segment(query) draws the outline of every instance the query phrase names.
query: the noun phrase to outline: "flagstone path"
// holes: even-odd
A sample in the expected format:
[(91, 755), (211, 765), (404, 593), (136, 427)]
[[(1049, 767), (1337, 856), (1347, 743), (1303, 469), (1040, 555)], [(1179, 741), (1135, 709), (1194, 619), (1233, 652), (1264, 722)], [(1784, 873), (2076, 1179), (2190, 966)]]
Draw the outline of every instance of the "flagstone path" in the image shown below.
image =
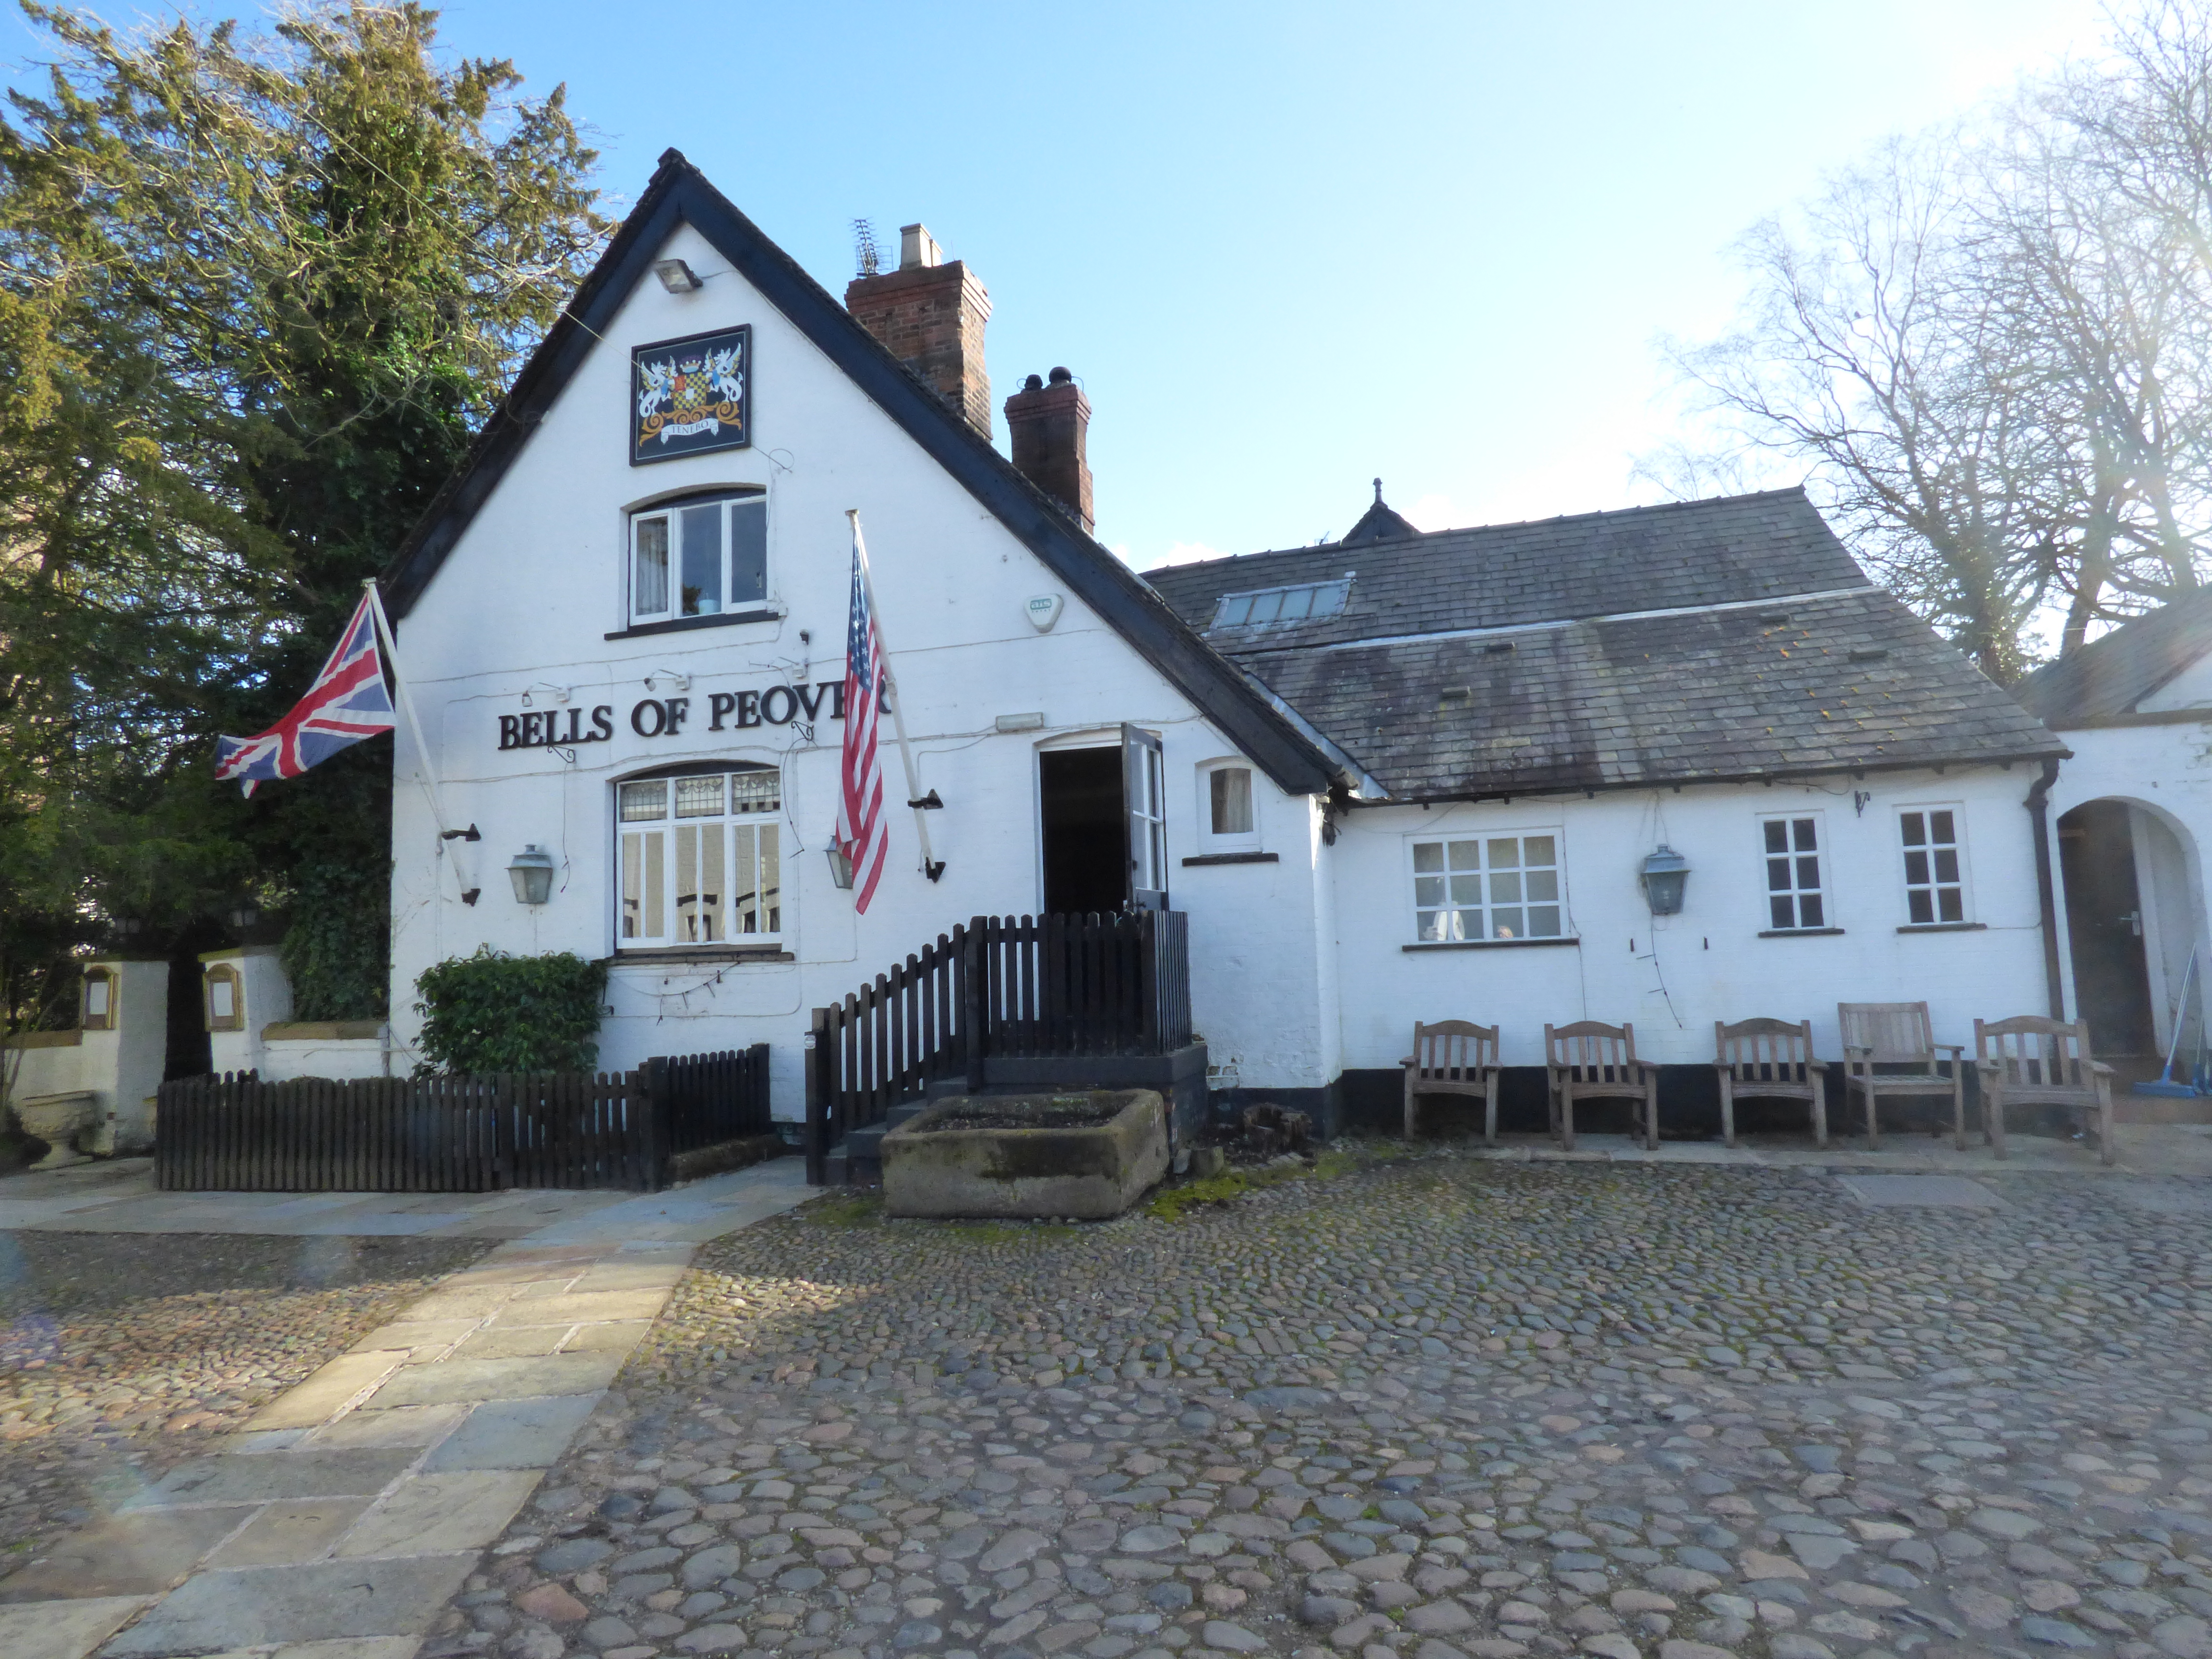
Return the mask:
[(590, 1206), (498, 1247), (266, 1407), (217, 1455), (180, 1466), (0, 1583), (0, 1655), (16, 1659), (158, 1659), (254, 1650), (304, 1659), (407, 1659), (491, 1543), (524, 1507), (681, 1279), (696, 1243), (786, 1209), (810, 1194), (797, 1160), (784, 1159), (665, 1194)]

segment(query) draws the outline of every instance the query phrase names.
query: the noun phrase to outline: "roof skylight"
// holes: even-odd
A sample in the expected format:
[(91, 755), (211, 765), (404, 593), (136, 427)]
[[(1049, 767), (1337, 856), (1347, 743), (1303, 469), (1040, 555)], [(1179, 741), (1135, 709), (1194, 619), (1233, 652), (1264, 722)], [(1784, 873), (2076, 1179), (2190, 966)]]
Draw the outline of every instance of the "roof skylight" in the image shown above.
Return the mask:
[(1210, 627), (1215, 629), (1290, 625), (1339, 615), (1346, 608), (1353, 574), (1348, 572), (1343, 578), (1329, 581), (1298, 584), (1221, 595)]

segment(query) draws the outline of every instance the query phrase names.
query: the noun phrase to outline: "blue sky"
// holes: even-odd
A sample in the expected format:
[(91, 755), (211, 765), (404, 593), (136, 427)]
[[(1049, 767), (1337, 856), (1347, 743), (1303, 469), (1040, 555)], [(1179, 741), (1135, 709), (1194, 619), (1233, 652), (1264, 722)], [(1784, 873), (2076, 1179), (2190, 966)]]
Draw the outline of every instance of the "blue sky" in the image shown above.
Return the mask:
[[(574, 0), (471, 0), (445, 8), (442, 41), (458, 52), (513, 58), (536, 93), (566, 81), (572, 109), (600, 133), (604, 185), (618, 212), (672, 144), (836, 293), (854, 271), (850, 219), (866, 216), (893, 249), (898, 225), (921, 219), (992, 291), (988, 360), (996, 398), (1056, 363), (1071, 367), (1089, 392), (1100, 537), (1135, 563), (1304, 544), (1347, 529), (1382, 475), (1389, 500), (1427, 528), (1549, 516), (1652, 499), (1630, 467), (1671, 430), (1656, 336), (1716, 332), (1740, 293), (1730, 241), (1886, 134), (1939, 121), (2068, 51), (2094, 52), (2103, 25), (2094, 0), (1861, 0), (1849, 7), (1680, 0), (1674, 3), (1151, 3), (1048, 8), (1012, 4), (585, 5)], [(19, 76), (37, 55), (35, 37), (14, 16), (0, 25), (0, 52)], [(153, 8), (90, 7), (118, 25), (165, 15)]]

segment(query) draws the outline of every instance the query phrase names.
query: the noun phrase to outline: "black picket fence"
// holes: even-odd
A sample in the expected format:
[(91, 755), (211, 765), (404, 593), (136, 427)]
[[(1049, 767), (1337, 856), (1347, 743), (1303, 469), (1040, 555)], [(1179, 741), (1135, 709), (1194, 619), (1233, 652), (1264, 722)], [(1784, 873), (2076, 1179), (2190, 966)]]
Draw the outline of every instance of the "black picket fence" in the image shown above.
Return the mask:
[(160, 1085), (155, 1125), (156, 1183), (164, 1190), (480, 1192), (520, 1188), (659, 1190), (668, 1185), (671, 1158), (722, 1142), (770, 1133), (767, 1044), (743, 1051), (649, 1060), (635, 1072), (262, 1082), (253, 1073), (176, 1079)]

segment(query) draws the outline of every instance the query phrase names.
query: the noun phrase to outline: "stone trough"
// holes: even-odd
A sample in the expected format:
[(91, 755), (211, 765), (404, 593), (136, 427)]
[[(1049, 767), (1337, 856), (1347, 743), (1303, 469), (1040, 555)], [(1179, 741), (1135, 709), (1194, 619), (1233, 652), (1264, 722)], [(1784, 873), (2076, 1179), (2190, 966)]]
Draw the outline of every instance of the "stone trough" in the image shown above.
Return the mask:
[(884, 1136), (881, 1152), (885, 1210), (891, 1216), (919, 1218), (1062, 1218), (1102, 1219), (1121, 1214), (1166, 1175), (1170, 1155), (1164, 1101), (1154, 1090), (1123, 1090), (1069, 1094), (953, 1097), (940, 1101)]

